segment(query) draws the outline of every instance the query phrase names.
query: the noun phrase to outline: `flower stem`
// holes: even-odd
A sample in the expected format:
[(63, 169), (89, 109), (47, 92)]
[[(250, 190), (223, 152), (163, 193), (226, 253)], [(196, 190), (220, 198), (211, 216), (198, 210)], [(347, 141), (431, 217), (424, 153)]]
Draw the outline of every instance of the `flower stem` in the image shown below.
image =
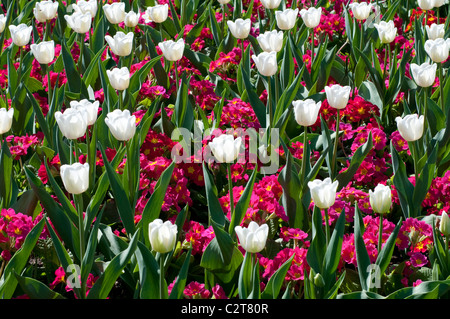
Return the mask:
[(379, 228), (378, 245), (378, 254), (379, 256), (381, 251), (382, 245), (382, 240), (383, 224), (383, 214), (380, 214), (379, 224)]
[(84, 34), (80, 34), (80, 38), (79, 45), (80, 51), (77, 65), (80, 76), (81, 76), (82, 72), (81, 67), (82, 69), (82, 60), (84, 48)]
[(427, 118), (428, 98), (428, 88), (423, 88), (424, 98), (424, 102), (423, 100), (424, 106), (423, 112), (424, 118), (424, 137), (426, 134), (428, 125), (427, 122), (428, 121)]
[(177, 66), (177, 61), (174, 61), (174, 68), (176, 89), (176, 93), (178, 94), (179, 86), (178, 71)]
[[(74, 199), (78, 215), (78, 226), (80, 242), (80, 265), (81, 265), (84, 258), (85, 250), (85, 239), (84, 226), (83, 211), (84, 213), (83, 204), (83, 199), (82, 194), (74, 194)], [(85, 282), (80, 282), (81, 286), (81, 291), (80, 296), (84, 299), (86, 295), (86, 287)], [(81, 281), (81, 276), (80, 279)]]
[(409, 143), (411, 147), (413, 154), (414, 167), (415, 181), (417, 184), (418, 176), (418, 167), (419, 157), (417, 145), (416, 142), (418, 141), (413, 141)]
[(123, 111), (124, 107), (123, 106), (123, 92), (124, 91), (120, 90), (118, 92), (119, 105), (119, 109)]
[(227, 163), (228, 179), (229, 194), (230, 202), (230, 207), (231, 217), (235, 216), (234, 215), (234, 204), (233, 193), (232, 176), (231, 167), (231, 163)]
[(132, 203), (133, 205), (135, 193), (134, 183), (134, 179), (132, 175), (132, 164), (131, 166), (132, 161), (131, 157), (132, 157), (129, 141), (126, 142), (126, 156), (127, 158), (126, 163), (128, 176), (129, 192), (129, 197), (130, 203)]
[(324, 209), (325, 219), (325, 226), (326, 242), (326, 246), (327, 248), (329, 243), (330, 237), (330, 228), (329, 223), (328, 208), (326, 208)]
[(160, 286), (160, 299), (164, 299), (164, 272), (165, 274), (164, 267), (164, 255), (162, 252), (160, 255)]
[(445, 110), (444, 100), (443, 89), (444, 85), (443, 74), (443, 63), (440, 63), (439, 66), (439, 79), (440, 95), (441, 109), (446, 115)]
[(52, 93), (51, 78), (50, 73), (50, 69), (48, 65), (46, 65), (46, 69), (48, 85), (48, 105), (50, 108), (51, 104), (52, 96), (53, 95)]
[(304, 181), (306, 178), (306, 169), (307, 151), (307, 126), (304, 126), (304, 131), (303, 144), (303, 148), (302, 167), (302, 171), (301, 176)]
[(337, 151), (339, 140), (339, 135), (340, 117), (340, 111), (341, 110), (337, 109), (336, 129), (336, 132), (334, 148), (332, 163), (332, 175), (333, 179), (336, 173), (337, 161)]
[(272, 105), (272, 100), (271, 102), (272, 96), (271, 78), (272, 77), (268, 77), (268, 91), (267, 102), (267, 106), (269, 114), (269, 123), (268, 123), (272, 129), (273, 114)]

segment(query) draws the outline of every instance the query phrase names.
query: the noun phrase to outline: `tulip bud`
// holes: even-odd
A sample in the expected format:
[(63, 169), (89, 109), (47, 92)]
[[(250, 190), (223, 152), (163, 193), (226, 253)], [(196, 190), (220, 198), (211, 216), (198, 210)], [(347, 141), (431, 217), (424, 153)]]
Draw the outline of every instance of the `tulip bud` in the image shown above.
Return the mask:
[(325, 87), (327, 101), (330, 106), (337, 109), (342, 109), (346, 107), (348, 103), (349, 98), (351, 89), (350, 86), (341, 86), (337, 84), (333, 84), (335, 85)]
[(108, 78), (112, 87), (116, 90), (122, 91), (128, 88), (130, 80), (130, 73), (127, 67), (124, 67), (120, 68), (115, 68), (111, 70), (106, 70)]
[(86, 33), (90, 30), (92, 21), (92, 17), (90, 13), (90, 12), (83, 13), (79, 12), (75, 12), (71, 15), (65, 15), (64, 17), (67, 22), (68, 26), (74, 31), (77, 33), (81, 34), (85, 34)]
[(33, 55), (40, 64), (47, 64), (51, 63), (54, 59), (55, 55), (55, 45), (53, 40), (49, 41), (43, 41), (37, 44), (34, 43), (30, 45), (30, 49)]
[(310, 190), (312, 199), (315, 205), (321, 209), (326, 209), (330, 207), (335, 203), (337, 187), (338, 187), (338, 181), (332, 182), (330, 178), (326, 178), (322, 181), (317, 179), (313, 181), (308, 182), (308, 186)]
[(49, 20), (51, 20), (56, 17), (58, 6), (58, 2), (46, 1), (42, 1), (40, 2), (36, 2), (33, 12), (35, 17), (39, 22), (44, 23)]
[(431, 10), (434, 6), (434, 4), (435, 0), (417, 0), (418, 4), (419, 7), (423, 10)]
[(411, 73), (414, 80), (418, 86), (423, 87), (429, 87), (433, 85), (435, 81), (436, 75), (437, 65), (434, 63), (430, 65), (428, 62), (426, 62), (420, 65), (420, 66), (414, 63), (411, 63), (410, 68)]
[(176, 61), (180, 60), (183, 56), (184, 49), (185, 47), (185, 43), (184, 41), (181, 37), (179, 40), (175, 42), (171, 40), (169, 40), (159, 43), (158, 45), (161, 50), (163, 54), (165, 59), (169, 61)]
[(263, 52), (258, 55), (259, 56), (253, 55), (252, 54), (252, 58), (255, 63), (258, 70), (262, 75), (267, 76), (271, 76), (275, 74), (278, 70), (278, 66), (276, 52), (274, 51), (270, 51), (272, 52)]
[(127, 56), (131, 54), (132, 47), (134, 35), (133, 31), (126, 34), (122, 31), (118, 31), (114, 36), (114, 37), (109, 36), (111, 35), (106, 35), (105, 38), (113, 53), (119, 56)]
[(434, 40), (427, 40), (424, 45), (426, 53), (428, 54), (433, 62), (440, 63), (446, 61), (449, 56), (449, 42), (441, 38), (438, 38)]
[(390, 43), (394, 41), (397, 34), (397, 29), (394, 25), (394, 23), (392, 20), (388, 22), (382, 21), (379, 23), (374, 23), (375, 28), (377, 29), (380, 40), (382, 43), (386, 44)]
[(354, 17), (358, 20), (366, 20), (369, 16), (371, 12), (373, 7), (371, 3), (362, 2), (360, 3), (354, 2), (349, 5), (349, 6), (352, 11)]
[(103, 6), (103, 10), (108, 21), (112, 24), (118, 24), (124, 21), (126, 13), (125, 10), (125, 3), (123, 2), (115, 2), (111, 4), (106, 4)]
[(439, 226), (439, 230), (442, 234), (446, 236), (450, 236), (450, 219), (448, 215), (445, 211), (443, 211), (441, 217), (440, 223)]
[(445, 32), (445, 28), (444, 30), (445, 25), (443, 24), (439, 24), (433, 23), (431, 26), (427, 25), (425, 26), (428, 38), (428, 39), (433, 40), (435, 40), (439, 38), (444, 38)]
[(321, 7), (319, 8), (311, 7), (309, 8), (300, 10), (300, 14), (303, 20), (303, 21), (308, 28), (313, 28), (317, 27), (320, 23), (321, 16), (322, 12), (322, 8)]
[(321, 105), (321, 101), (316, 103), (313, 99), (307, 99), (305, 100), (297, 100), (292, 102), (294, 109), (295, 120), (299, 125), (304, 126), (310, 126), (316, 123)]
[(79, 12), (83, 14), (86, 14), (88, 11), (91, 15), (91, 17), (95, 17), (96, 14), (98, 9), (97, 0), (91, 0), (87, 1), (83, 0), (79, 0), (76, 4), (72, 4), (72, 6), (75, 12)]
[(240, 149), (242, 141), (241, 137), (235, 138), (231, 135), (223, 134), (217, 137), (216, 137), (210, 142), (208, 144), (214, 156), (218, 162), (225, 163), (230, 163), (235, 161), (239, 154)]
[(163, 4), (165, 5), (157, 5), (152, 7), (148, 7), (144, 15), (145, 22), (147, 23), (151, 22), (160, 23), (164, 22), (168, 17), (168, 4)]
[(71, 101), (70, 103), (70, 107), (78, 110), (85, 111), (87, 114), (87, 124), (88, 126), (92, 125), (96, 122), (98, 113), (99, 105), (99, 101), (97, 101), (91, 102), (86, 99), (84, 99), (80, 101)]
[(82, 164), (78, 162), (70, 165), (66, 164), (61, 166), (60, 171), (61, 178), (65, 188), (69, 193), (74, 194), (80, 194), (84, 192), (88, 189), (89, 185), (89, 163)]
[(25, 24), (19, 24), (18, 26), (12, 25), (9, 26), (9, 28), (11, 35), (12, 40), (14, 44), (20, 47), (24, 46), (28, 44), (31, 38), (32, 26), (28, 26)]
[(278, 52), (282, 49), (283, 43), (283, 32), (281, 31), (271, 30), (273, 31), (267, 31), (264, 33), (257, 36), (257, 39), (263, 51), (268, 52), (269, 52), (273, 51)]
[(242, 248), (249, 253), (257, 253), (261, 251), (265, 248), (269, 230), (268, 225), (264, 224), (260, 226), (255, 222), (251, 221), (247, 228), (240, 226), (236, 226), (235, 229), (236, 234), (239, 240), (239, 242)]
[(68, 139), (75, 140), (85, 135), (87, 126), (88, 115), (86, 111), (72, 108), (68, 108), (62, 113), (59, 111), (55, 112), (55, 118), (60, 129), (63, 135)]
[(230, 31), (235, 38), (240, 39), (244, 39), (248, 37), (250, 31), (251, 25), (251, 20), (249, 19), (244, 20), (240, 18), (239, 18), (235, 20), (237, 21), (227, 21), (227, 24)]
[(289, 30), (294, 27), (297, 17), (299, 9), (297, 8), (294, 10), (289, 8), (283, 11), (277, 11), (275, 12), (275, 16), (277, 23), (278, 28), (282, 30)]
[(404, 118), (398, 117), (395, 119), (397, 123), (397, 127), (400, 134), (406, 141), (410, 142), (415, 141), (421, 138), (423, 134), (424, 124), (424, 117), (422, 114), (420, 117), (416, 114), (408, 114)]
[(125, 26), (132, 28), (136, 27), (139, 21), (139, 16), (136, 12), (132, 11), (131, 11), (127, 13), (124, 19)]
[(321, 288), (325, 286), (325, 282), (322, 275), (319, 273), (317, 273), (314, 277), (314, 285), (317, 287)]
[(172, 251), (175, 247), (177, 240), (177, 226), (168, 221), (163, 222), (161, 219), (156, 219), (149, 224), (149, 238), (152, 249), (153, 250), (160, 253), (166, 253)]
[(281, 0), (261, 0), (261, 4), (267, 9), (277, 9), (279, 6), (281, 2)]
[(106, 125), (108, 126), (111, 133), (118, 141), (125, 141), (130, 140), (134, 136), (136, 129), (136, 120), (135, 115), (130, 114), (129, 110), (122, 111), (117, 109), (107, 114), (105, 121)]
[(0, 14), (0, 33), (4, 31), (6, 24), (6, 16), (4, 14)]
[(8, 111), (6, 108), (1, 108), (0, 111), (0, 134), (3, 134), (7, 132), (11, 129), (13, 118), (14, 113), (14, 109), (12, 108), (11, 107)]
[(373, 211), (379, 214), (384, 214), (389, 211), (390, 208), (392, 203), (392, 198), (391, 191), (390, 187), (382, 184), (378, 184), (375, 188), (374, 191), (370, 190), (369, 191), (369, 200)]

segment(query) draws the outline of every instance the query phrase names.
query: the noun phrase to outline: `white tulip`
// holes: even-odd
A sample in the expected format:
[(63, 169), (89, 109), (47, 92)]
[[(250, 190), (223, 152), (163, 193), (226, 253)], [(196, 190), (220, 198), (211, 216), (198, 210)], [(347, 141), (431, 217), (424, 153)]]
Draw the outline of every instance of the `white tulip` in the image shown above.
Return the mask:
[(106, 4), (103, 6), (103, 10), (108, 21), (112, 24), (118, 24), (124, 21), (126, 13), (125, 10), (125, 3), (123, 2), (115, 2), (111, 4)]
[(163, 54), (165, 59), (169, 61), (176, 61), (180, 60), (183, 56), (185, 46), (185, 42), (181, 37), (179, 40), (175, 42), (171, 40), (167, 40), (163, 42), (160, 42), (158, 45), (161, 50)]
[(274, 9), (278, 8), (281, 2), (281, 0), (261, 0), (261, 4), (267, 9)]
[(268, 234), (269, 229), (267, 224), (262, 224), (260, 227), (256, 222), (252, 221), (247, 225), (249, 226), (245, 228), (241, 226), (236, 226), (235, 231), (238, 238), (241, 246), (246, 252), (251, 253), (257, 253), (261, 251), (265, 248), (267, 240)]
[(0, 134), (3, 134), (7, 132), (11, 129), (13, 118), (14, 113), (14, 109), (12, 108), (11, 107), (8, 111), (6, 108), (1, 108), (0, 111)]
[(434, 6), (435, 0), (417, 0), (418, 4), (419, 7), (423, 10), (431, 10)]
[(257, 39), (263, 51), (268, 52), (274, 51), (278, 52), (282, 49), (283, 43), (283, 32), (281, 31), (271, 30), (273, 31), (267, 31), (264, 33), (257, 36)]
[(6, 24), (6, 16), (4, 14), (0, 14), (0, 33), (4, 31)]
[(219, 3), (223, 5), (226, 4), (227, 4), (232, 0), (218, 0)]
[(315, 205), (316, 206), (321, 209), (326, 209), (334, 205), (336, 197), (336, 193), (338, 186), (338, 181), (332, 182), (330, 178), (326, 178), (322, 181), (317, 179), (313, 181), (308, 182), (308, 186), (310, 190), (312, 199)]
[(445, 28), (444, 30), (445, 25), (443, 24), (439, 24), (433, 23), (431, 26), (427, 25), (425, 26), (428, 38), (428, 39), (433, 40), (437, 39), (438, 38), (443, 38), (445, 34)]
[(450, 219), (448, 215), (445, 211), (443, 211), (441, 217), (440, 221), (439, 230), (444, 236), (450, 236)]
[(321, 106), (321, 102), (316, 102), (310, 98), (305, 100), (297, 100), (292, 102), (294, 109), (295, 120), (298, 124), (302, 126), (310, 126), (316, 123)]
[(316, 28), (320, 23), (321, 16), (322, 12), (322, 8), (321, 7), (319, 8), (311, 7), (309, 8), (300, 10), (300, 14), (302, 18), (303, 21), (308, 28)]
[(434, 0), (434, 7), (438, 8), (447, 3), (448, 5), (448, 0)]
[(434, 63), (430, 65), (428, 62), (426, 62), (420, 65), (420, 66), (414, 63), (411, 63), (410, 68), (411, 73), (414, 80), (418, 86), (423, 87), (429, 87), (433, 85), (435, 81), (436, 76), (437, 64)]
[(149, 238), (152, 250), (161, 253), (166, 253), (172, 251), (175, 247), (177, 240), (177, 226), (168, 221), (163, 222), (161, 219), (156, 219), (149, 224)]
[(118, 141), (127, 141), (131, 139), (135, 135), (136, 127), (136, 120), (135, 116), (130, 114), (129, 110), (120, 111), (122, 110), (117, 109), (107, 114), (105, 121), (106, 125), (108, 126), (111, 133)]
[(88, 126), (92, 125), (96, 122), (98, 114), (99, 105), (99, 101), (97, 101), (91, 102), (86, 99), (82, 99), (84, 100), (76, 101), (70, 101), (70, 107), (79, 110), (85, 111), (87, 114), (87, 124)]
[(43, 41), (37, 44), (34, 43), (30, 45), (30, 49), (33, 55), (40, 64), (47, 64), (51, 63), (54, 59), (55, 55), (55, 45), (53, 40), (49, 41)]
[(423, 134), (424, 124), (424, 117), (422, 114), (420, 117), (416, 114), (409, 114), (402, 118), (400, 117), (396, 117), (397, 127), (400, 134), (406, 141), (410, 142), (415, 141), (421, 138)]
[(145, 20), (145, 23), (153, 22), (157, 23), (161, 23), (165, 21), (168, 17), (168, 4), (163, 4), (165, 5), (157, 5), (152, 7), (148, 7), (143, 16)]
[(216, 160), (221, 163), (230, 163), (235, 161), (239, 154), (242, 142), (242, 138), (237, 136), (236, 140), (233, 135), (223, 134), (216, 137), (210, 142), (208, 144)]
[(13, 25), (10, 25), (9, 28), (11, 35), (12, 40), (14, 44), (20, 47), (23, 46), (27, 45), (30, 41), (31, 38), (32, 26), (26, 26), (28, 25), (22, 23), (17, 26)]
[(91, 14), (91, 17), (95, 17), (96, 14), (98, 9), (97, 0), (91, 0), (87, 1), (83, 0), (81, 0), (76, 3), (77, 4), (72, 4), (72, 6), (75, 12), (79, 12), (84, 14), (88, 12)]
[(349, 5), (349, 6), (354, 16), (357, 20), (366, 20), (369, 16), (372, 10), (373, 6), (371, 3), (362, 2), (360, 3), (354, 2)]
[(77, 33), (84, 34), (88, 32), (90, 30), (92, 22), (92, 17), (90, 12), (83, 13), (81, 12), (75, 12), (71, 15), (65, 15), (64, 17), (67, 22), (68, 26), (74, 31)]
[(133, 41), (134, 37), (134, 33), (130, 32), (126, 34), (122, 31), (118, 31), (114, 36), (114, 37), (109, 36), (111, 35), (107, 35), (106, 34), (105, 39), (110, 47), (111, 51), (115, 54), (119, 56), (127, 56), (131, 54)]
[(350, 86), (341, 86), (337, 84), (333, 84), (335, 85), (325, 87), (326, 97), (329, 105), (334, 108), (338, 109), (342, 109), (346, 107), (347, 106), (351, 90)]
[(106, 70), (109, 81), (112, 87), (116, 90), (122, 91), (128, 88), (130, 80), (130, 73), (128, 68), (127, 67), (123, 67), (121, 68), (115, 68), (111, 70)]
[(256, 65), (258, 70), (262, 75), (267, 76), (271, 76), (275, 74), (278, 70), (277, 56), (275, 51), (270, 51), (272, 52), (263, 52), (258, 55), (259, 56), (253, 55), (252, 54), (252, 58)]
[(395, 26), (393, 21), (392, 20), (388, 22), (382, 21), (379, 23), (374, 23), (375, 28), (377, 29), (380, 40), (382, 43), (386, 44), (390, 43), (394, 41), (396, 36), (397, 36), (397, 29)]
[(441, 38), (438, 38), (434, 40), (427, 40), (424, 45), (426, 53), (428, 54), (433, 62), (439, 63), (443, 62), (448, 59), (449, 55), (449, 42)]
[(124, 19), (125, 26), (133, 28), (138, 24), (139, 20), (139, 16), (136, 12), (132, 11), (131, 11), (127, 13)]
[(373, 211), (379, 214), (384, 214), (388, 212), (391, 206), (392, 202), (392, 196), (390, 187), (382, 184), (378, 184), (375, 188), (374, 191), (370, 190), (369, 191), (369, 201)]
[(66, 164), (62, 165), (60, 169), (60, 174), (65, 188), (69, 193), (74, 194), (80, 194), (84, 192), (88, 189), (89, 185), (89, 163), (82, 164), (78, 162), (70, 165)]
[(63, 135), (68, 139), (75, 140), (85, 135), (87, 127), (88, 115), (86, 111), (78, 109), (71, 108), (67, 108), (62, 114), (60, 111), (55, 112), (55, 118), (60, 129)]
[(49, 20), (51, 20), (56, 17), (58, 6), (58, 2), (48, 1), (42, 1), (40, 2), (36, 2), (33, 12), (35, 17), (39, 22), (44, 23)]
[(275, 16), (278, 28), (282, 30), (289, 30), (294, 27), (294, 26), (296, 22), (299, 11), (297, 7), (295, 10), (293, 9), (288, 8), (288, 9), (281, 11), (277, 11), (275, 12)]
[(227, 20), (227, 24), (229, 29), (233, 36), (238, 39), (244, 39), (248, 37), (251, 27), (251, 20), (249, 19), (244, 20), (240, 18), (239, 18), (234, 21), (235, 22)]

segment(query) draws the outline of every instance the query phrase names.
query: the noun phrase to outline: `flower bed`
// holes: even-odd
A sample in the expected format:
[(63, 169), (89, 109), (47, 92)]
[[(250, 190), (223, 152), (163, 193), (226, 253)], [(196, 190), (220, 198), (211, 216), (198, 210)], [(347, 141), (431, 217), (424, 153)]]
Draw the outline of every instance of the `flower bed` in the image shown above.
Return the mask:
[(449, 216), (450, 186), (449, 75), (449, 5), (440, 0), (406, 1), (332, 1), (250, 0), (36, 1), (2, 0), (0, 20), (1, 73), (0, 124), (0, 247), (1, 251), (0, 290), (4, 299), (36, 298), (95, 299), (361, 299), (447, 298), (450, 287)]

